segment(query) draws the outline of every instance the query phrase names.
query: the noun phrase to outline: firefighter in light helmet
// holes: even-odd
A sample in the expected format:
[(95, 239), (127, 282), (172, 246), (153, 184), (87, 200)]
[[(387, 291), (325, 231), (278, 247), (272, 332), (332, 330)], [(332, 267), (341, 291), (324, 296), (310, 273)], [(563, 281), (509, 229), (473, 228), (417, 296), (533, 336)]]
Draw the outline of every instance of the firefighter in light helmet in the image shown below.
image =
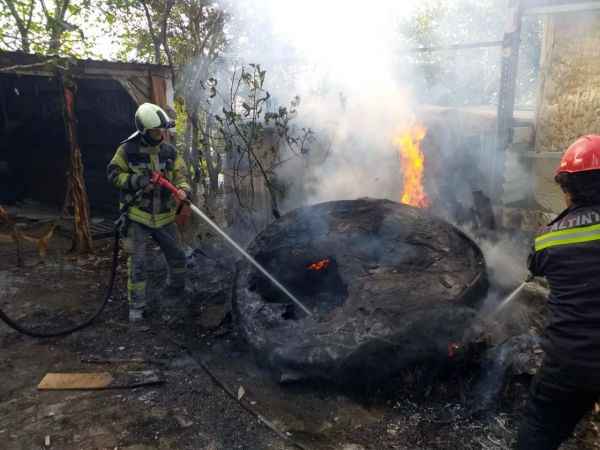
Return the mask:
[(171, 120), (163, 109), (156, 105), (149, 103), (144, 103), (137, 108), (135, 115), (135, 124), (143, 142), (149, 146), (155, 146), (160, 144), (164, 138), (162, 130), (166, 130), (175, 126), (175, 122)]
[(556, 450), (572, 433), (576, 425), (593, 407), (600, 395), (600, 258), (600, 135), (587, 135), (574, 142), (565, 152), (557, 169), (555, 179), (564, 193), (566, 209), (544, 228), (535, 239), (534, 248), (528, 262), (532, 275), (545, 277), (551, 287), (548, 301), (549, 319), (544, 335), (543, 346), (545, 357), (543, 364), (533, 380), (530, 395), (520, 429), (516, 448), (520, 450)]
[[(183, 297), (185, 285), (185, 252), (179, 247), (176, 237), (176, 226), (174, 222), (179, 201), (185, 200), (189, 195), (190, 188), (187, 181), (186, 168), (183, 160), (172, 145), (164, 142), (164, 131), (176, 125), (163, 109), (153, 104), (145, 103), (140, 105), (135, 114), (135, 125), (138, 130), (120, 144), (107, 169), (108, 180), (120, 191), (121, 206), (126, 205), (127, 226), (124, 244), (129, 254), (128, 265), (128, 283), (129, 319), (133, 322), (143, 319), (146, 305), (147, 255), (146, 243), (149, 236), (158, 243), (167, 260), (169, 269), (169, 282), (165, 291), (167, 295)], [(151, 183), (151, 176), (153, 171), (158, 171), (179, 189), (178, 200), (173, 199), (169, 191)]]

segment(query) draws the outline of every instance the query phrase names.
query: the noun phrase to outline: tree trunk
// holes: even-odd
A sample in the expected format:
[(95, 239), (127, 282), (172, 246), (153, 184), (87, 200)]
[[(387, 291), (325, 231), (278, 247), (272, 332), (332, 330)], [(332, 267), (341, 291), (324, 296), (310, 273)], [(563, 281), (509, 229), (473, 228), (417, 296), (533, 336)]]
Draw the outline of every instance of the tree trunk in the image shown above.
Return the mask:
[(63, 94), (64, 108), (64, 117), (70, 153), (68, 177), (67, 196), (65, 203), (65, 210), (69, 206), (73, 206), (74, 224), (71, 252), (88, 253), (93, 251), (92, 241), (90, 227), (90, 216), (89, 203), (85, 184), (83, 163), (77, 136), (75, 111), (74, 110), (75, 93), (76, 87), (72, 81), (66, 80), (60, 75)]
[(48, 51), (48, 54), (53, 55), (58, 54), (61, 44), (61, 39), (65, 30), (63, 24), (67, 9), (70, 3), (70, 0), (56, 1), (54, 15), (52, 18), (47, 12), (47, 28), (50, 33), (50, 39)]
[(155, 64), (161, 64), (161, 45), (160, 38), (157, 34), (153, 23), (151, 14), (146, 1), (142, 0), (142, 6), (143, 6), (147, 22), (149, 32), (153, 43), (154, 51)]
[(29, 17), (26, 26), (25, 19), (21, 17), (17, 9), (14, 0), (5, 0), (4, 4), (5, 3), (10, 11), (11, 14), (16, 23), (20, 35), (21, 45), (21, 50), (26, 53), (29, 53), (30, 49), (29, 31), (29, 27), (31, 20), (31, 16), (33, 12), (34, 4), (34, 0), (31, 0)]
[(28, 53), (30, 52), (30, 42), (28, 36), (28, 35), (25, 31), (25, 33), (21, 35), (21, 45), (23, 52)]

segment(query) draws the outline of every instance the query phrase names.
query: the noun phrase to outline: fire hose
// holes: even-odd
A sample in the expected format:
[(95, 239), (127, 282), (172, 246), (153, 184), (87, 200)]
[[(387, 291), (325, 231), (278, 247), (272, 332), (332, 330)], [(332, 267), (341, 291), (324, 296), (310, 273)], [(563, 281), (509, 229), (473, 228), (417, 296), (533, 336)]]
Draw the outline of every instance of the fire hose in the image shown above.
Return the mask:
[[(90, 325), (101, 315), (112, 296), (118, 266), (119, 246), (120, 236), (126, 228), (128, 208), (139, 199), (143, 191), (139, 189), (131, 199), (123, 204), (120, 209), (120, 215), (116, 222), (112, 258), (111, 272), (109, 281), (103, 301), (91, 317), (80, 323), (65, 329), (49, 332), (41, 332), (26, 328), (11, 318), (0, 308), (0, 320), (4, 321), (8, 326), (21, 333), (31, 337), (46, 338), (64, 336), (80, 330)], [(277, 287), (283, 292), (301, 309), (310, 317), (312, 313), (295, 297), (244, 250), (223, 231), (207, 216), (187, 198), (183, 195), (181, 190), (176, 187), (159, 172), (154, 171), (149, 182), (155, 185), (167, 189), (179, 202), (178, 212), (185, 203), (194, 213), (205, 221), (220, 235), (247, 259)]]
[(27, 336), (38, 338), (47, 338), (64, 336), (80, 330), (90, 325), (101, 315), (112, 296), (118, 265), (120, 235), (126, 220), (127, 210), (134, 202), (140, 198), (142, 191), (140, 190), (133, 195), (131, 199), (123, 204), (120, 209), (120, 215), (116, 222), (113, 246), (110, 277), (103, 301), (92, 315), (87, 319), (80, 323), (70, 327), (60, 330), (48, 332), (42, 332), (27, 328), (20, 324), (10, 317), (0, 308), (0, 319), (10, 327), (15, 330)]
[[(209, 224), (217, 233), (240, 253), (257, 269), (266, 277), (281, 291), (299, 307), (308, 317), (312, 317), (311, 311), (290, 292), (278, 281), (261, 265), (241, 247), (203, 212), (187, 198), (181, 201), (187, 203), (192, 212)], [(180, 190), (162, 176), (161, 172), (153, 172), (151, 182), (164, 188), (170, 191), (175, 197), (180, 199)]]
[[(115, 222), (115, 231), (110, 279), (102, 303), (91, 317), (81, 323), (62, 330), (51, 332), (40, 332), (24, 327), (8, 316), (4, 311), (0, 308), (0, 320), (4, 321), (8, 326), (21, 333), (31, 337), (40, 338), (46, 338), (64, 336), (80, 330), (90, 325), (101, 315), (112, 296), (118, 264), (120, 234), (125, 231), (127, 226), (127, 213), (130, 206), (141, 197), (143, 190), (138, 190), (131, 199), (123, 204), (120, 209), (120, 216)], [(158, 172), (153, 172), (150, 182), (164, 188), (171, 192), (175, 198), (180, 200), (178, 213), (185, 202), (188, 204), (193, 212), (200, 216), (221, 234), (226, 240), (232, 244), (253, 262), (280, 287), (286, 292), (285, 288), (276, 281), (225, 233), (188, 199), (182, 200), (181, 191), (174, 186)], [(233, 399), (237, 401), (243, 408), (253, 415), (281, 438), (302, 450), (308, 450), (305, 446), (295, 441), (288, 435), (279, 430), (274, 424), (253, 408), (240, 400), (208, 367), (204, 362), (198, 361), (201, 367), (220, 388)], [(310, 312), (303, 304), (298, 301), (298, 305), (310, 316)]]

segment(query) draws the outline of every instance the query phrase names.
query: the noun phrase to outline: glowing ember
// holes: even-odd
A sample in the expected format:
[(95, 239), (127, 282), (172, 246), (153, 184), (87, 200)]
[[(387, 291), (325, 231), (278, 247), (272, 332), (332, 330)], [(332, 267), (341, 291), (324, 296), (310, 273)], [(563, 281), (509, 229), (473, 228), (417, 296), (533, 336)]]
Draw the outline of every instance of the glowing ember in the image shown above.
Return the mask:
[(415, 125), (394, 138), (394, 144), (398, 149), (403, 170), (403, 193), (401, 199), (401, 203), (419, 207), (426, 207), (430, 205), (422, 183), (424, 167), (424, 156), (420, 147), (420, 143), (426, 135), (426, 129), (420, 125)]
[(458, 352), (461, 348), (460, 344), (453, 342), (452, 342), (448, 344), (448, 356), (449, 358), (453, 358)]
[(330, 263), (330, 259), (324, 259), (307, 266), (307, 269), (311, 270), (318, 271), (322, 270), (328, 267)]

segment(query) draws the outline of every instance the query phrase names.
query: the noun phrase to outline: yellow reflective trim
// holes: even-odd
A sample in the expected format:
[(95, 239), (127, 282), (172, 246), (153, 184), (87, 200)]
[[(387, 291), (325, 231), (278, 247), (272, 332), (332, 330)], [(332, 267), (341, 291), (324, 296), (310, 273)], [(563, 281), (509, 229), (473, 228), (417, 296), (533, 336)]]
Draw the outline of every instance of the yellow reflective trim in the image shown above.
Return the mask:
[(129, 291), (134, 292), (140, 292), (145, 290), (146, 286), (146, 281), (142, 281), (144, 282), (138, 282), (134, 283), (132, 282), (128, 282), (127, 287)]
[(535, 240), (536, 242), (545, 240), (550, 237), (567, 235), (576, 232), (582, 232), (595, 231), (600, 230), (600, 224), (595, 224), (593, 225), (566, 229), (564, 230), (552, 231), (539, 236)]
[(186, 268), (184, 267), (182, 268), (171, 268), (171, 272), (175, 274), (184, 273), (186, 272)]
[(159, 215), (155, 216), (155, 221), (154, 219), (155, 227), (155, 228), (159, 228), (170, 223), (172, 223), (175, 219), (175, 212), (171, 212), (173, 213), (167, 213), (163, 215)]
[(593, 226), (576, 228), (567, 230), (562, 230), (559, 232), (548, 233), (535, 240), (535, 251), (540, 251), (546, 248), (563, 245), (583, 243), (600, 240), (600, 225), (595, 225)]
[(150, 153), (150, 158), (152, 169), (152, 170), (156, 171), (160, 170), (160, 166), (159, 157), (158, 153)]
[(126, 184), (128, 180), (130, 175), (126, 173), (122, 173), (117, 176), (115, 180), (115, 183), (118, 188), (121, 188)]
[(122, 147), (119, 147), (117, 151), (113, 157), (110, 163), (119, 167), (124, 170), (128, 170), (129, 166), (126, 159), (124, 155), (124, 151)]
[(176, 215), (175, 211), (171, 211), (164, 213), (153, 215), (140, 209), (136, 207), (131, 207), (129, 210), (128, 217), (132, 220), (152, 228), (159, 228), (170, 223), (174, 221)]

